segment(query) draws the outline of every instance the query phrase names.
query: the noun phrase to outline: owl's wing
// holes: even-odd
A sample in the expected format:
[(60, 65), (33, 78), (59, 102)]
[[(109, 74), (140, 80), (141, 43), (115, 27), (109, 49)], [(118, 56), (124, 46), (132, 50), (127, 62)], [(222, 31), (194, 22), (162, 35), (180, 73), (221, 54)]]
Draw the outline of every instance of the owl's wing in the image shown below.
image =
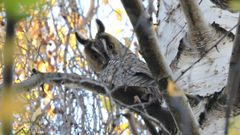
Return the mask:
[(128, 54), (128, 57), (125, 58), (124, 65), (124, 72), (125, 74), (123, 78), (126, 85), (127, 84), (129, 86), (133, 86), (150, 87), (156, 87), (156, 84), (146, 63), (137, 58), (135, 54)]

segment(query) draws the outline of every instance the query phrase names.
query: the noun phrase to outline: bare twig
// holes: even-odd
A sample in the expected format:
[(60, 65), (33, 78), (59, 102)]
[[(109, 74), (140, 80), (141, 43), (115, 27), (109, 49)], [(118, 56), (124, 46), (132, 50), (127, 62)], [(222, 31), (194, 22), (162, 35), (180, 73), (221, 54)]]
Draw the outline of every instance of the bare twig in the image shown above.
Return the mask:
[(94, 10), (95, 12), (94, 8), (95, 10), (94, 6), (95, 8), (95, 1), (94, 0), (90, 0), (90, 6), (86, 16), (82, 23), (82, 25), (80, 27), (84, 26), (89, 22), (91, 21), (94, 15)]
[(158, 135), (158, 133), (153, 123), (147, 119), (145, 118), (143, 118), (144, 121), (149, 131), (152, 135)]
[(131, 133), (134, 135), (138, 135), (136, 124), (136, 121), (134, 117), (134, 113), (132, 112), (127, 112), (125, 115), (125, 116), (128, 120), (130, 127)]

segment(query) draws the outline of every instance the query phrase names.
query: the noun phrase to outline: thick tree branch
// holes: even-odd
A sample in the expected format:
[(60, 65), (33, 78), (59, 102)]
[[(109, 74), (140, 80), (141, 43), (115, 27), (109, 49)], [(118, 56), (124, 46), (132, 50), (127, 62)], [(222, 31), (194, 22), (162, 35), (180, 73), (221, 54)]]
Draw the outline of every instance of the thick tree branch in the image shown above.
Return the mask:
[(209, 39), (209, 35), (210, 27), (207, 27), (207, 26), (202, 16), (202, 14), (196, 1), (194, 0), (180, 0), (180, 4), (184, 12), (188, 27), (187, 40), (190, 43), (188, 47), (194, 51), (197, 50), (201, 52), (203, 52), (207, 43)]
[(240, 15), (238, 21), (238, 26), (236, 32), (235, 40), (234, 41), (232, 53), (230, 61), (229, 70), (228, 80), (227, 85), (227, 89), (226, 89), (229, 96), (229, 98), (228, 99), (233, 101), (233, 105), (239, 105), (240, 103), (240, 25)]
[(227, 86), (226, 88), (225, 95), (229, 95), (227, 97), (227, 101), (226, 118), (226, 127), (225, 132), (227, 135), (228, 124), (228, 120), (231, 114), (232, 106), (234, 112), (234, 108), (239, 108), (240, 106), (240, 25), (240, 17), (239, 15), (237, 31), (236, 32), (235, 41), (234, 41), (232, 53), (230, 61), (228, 79)]
[[(95, 93), (102, 94), (106, 94), (104, 86), (96, 81), (89, 79), (87, 79), (82, 76), (76, 74), (60, 73), (45, 73), (37, 72), (26, 80), (22, 81), (21, 83), (17, 83), (12, 86), (12, 90), (13, 88), (16, 92), (20, 92), (28, 90), (41, 85), (41, 84), (46, 83), (56, 85), (63, 85), (68, 88), (84, 88)], [(0, 85), (0, 90), (4, 89), (3, 88), (3, 85)]]
[[(140, 46), (143, 56), (147, 63), (154, 77), (159, 85), (159, 88), (165, 99), (173, 117), (174, 117), (176, 123), (182, 134), (195, 135), (200, 134), (198, 124), (194, 118), (190, 107), (183, 92), (178, 88), (174, 84), (175, 88), (169, 87), (168, 86), (173, 83), (170, 70), (168, 66), (165, 62), (163, 55), (161, 54), (158, 42), (156, 35), (152, 29), (152, 25), (150, 19), (150, 18), (144, 10), (142, 3), (138, 0), (121, 0), (135, 30)], [(172, 93), (173, 88), (174, 92)]]

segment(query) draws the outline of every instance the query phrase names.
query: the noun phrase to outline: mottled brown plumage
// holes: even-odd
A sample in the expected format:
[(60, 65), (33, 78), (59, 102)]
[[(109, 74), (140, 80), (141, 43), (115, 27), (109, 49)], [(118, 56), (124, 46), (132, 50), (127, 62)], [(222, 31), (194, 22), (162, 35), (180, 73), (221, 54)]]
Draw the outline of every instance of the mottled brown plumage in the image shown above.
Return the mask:
[[(122, 89), (130, 88), (132, 90), (142, 90), (146, 92), (146, 96), (138, 97), (142, 100), (141, 102), (149, 101), (153, 99), (160, 99), (161, 96), (157, 86), (146, 64), (142, 61), (133, 53), (119, 41), (111, 35), (107, 33), (105, 33), (105, 29), (103, 24), (100, 20), (96, 20), (98, 27), (98, 32), (96, 36), (93, 40), (84, 39), (80, 34), (76, 33), (76, 36), (79, 42), (85, 46), (84, 52), (89, 65), (96, 73), (100, 81), (102, 82), (112, 90), (113, 89), (121, 88)], [(149, 97), (155, 97), (153, 98), (147, 98)]]

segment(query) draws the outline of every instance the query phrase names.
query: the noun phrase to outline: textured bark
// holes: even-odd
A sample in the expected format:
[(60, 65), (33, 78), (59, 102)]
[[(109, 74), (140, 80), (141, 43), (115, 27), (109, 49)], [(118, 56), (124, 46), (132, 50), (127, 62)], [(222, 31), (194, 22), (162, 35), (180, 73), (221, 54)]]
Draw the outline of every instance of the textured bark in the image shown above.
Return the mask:
[(205, 22), (199, 7), (196, 0), (180, 0), (180, 4), (184, 13), (187, 22), (188, 30), (187, 35), (188, 47), (192, 51), (199, 51), (200, 53), (204, 53), (207, 41), (209, 40), (210, 29), (206, 24), (206, 22)]
[(199, 135), (199, 128), (197, 123), (193, 116), (191, 109), (189, 105), (183, 92), (178, 88), (174, 89), (176, 93), (182, 93), (175, 96), (170, 94), (170, 89), (167, 89), (167, 87), (172, 80), (171, 73), (168, 66), (165, 62), (164, 56), (160, 53), (159, 44), (156, 35), (152, 29), (152, 24), (150, 18), (144, 10), (142, 3), (138, 0), (122, 0), (125, 9), (130, 19), (136, 33), (144, 59), (145, 59), (151, 71), (159, 86), (160, 91), (163, 93), (164, 98), (166, 101), (170, 111), (175, 120), (177, 126), (182, 133), (182, 134), (193, 135)]
[(226, 117), (226, 121), (225, 134), (227, 135), (229, 122), (228, 121), (231, 114), (231, 110), (235, 111), (235, 108), (237, 111), (240, 107), (240, 25), (239, 27), (240, 21), (240, 17), (239, 15), (238, 26), (236, 32), (235, 40), (234, 41), (232, 53), (230, 61), (229, 69), (229, 73), (228, 78), (227, 85), (225, 93), (226, 96), (227, 94), (227, 104)]
[[(178, 79), (177, 83), (187, 94), (200, 96), (200, 104), (196, 107), (192, 107), (195, 117), (200, 121), (203, 132), (201, 134), (207, 135), (212, 134), (222, 135), (224, 133), (225, 115), (225, 106), (224, 106), (218, 102), (222, 91), (226, 88), (230, 58), (232, 50), (234, 33), (229, 32), (235, 29), (238, 17), (237, 14), (232, 14), (227, 11), (223, 11), (215, 6), (209, 1), (197, 1), (201, 10), (207, 25), (211, 27), (212, 30), (205, 53), (199, 57), (195, 52), (190, 55), (190, 51), (183, 51), (181, 56), (177, 60), (178, 64), (174, 65), (174, 76)], [(161, 46), (160, 46), (168, 62), (171, 63), (177, 54), (182, 51), (179, 45), (182, 41), (188, 31), (187, 23), (185, 17), (183, 10), (179, 4), (180, 1), (170, 0), (168, 1), (164, 1), (166, 5), (160, 4), (164, 7), (159, 12), (159, 19), (161, 23), (158, 28), (157, 34)], [(213, 24), (211, 26), (207, 24)]]
[(227, 85), (227, 89), (226, 89), (229, 96), (229, 97), (227, 98), (232, 100), (234, 105), (238, 105), (239, 107), (240, 101), (240, 25), (239, 27), (240, 21), (240, 17), (239, 17), (237, 30), (236, 31), (235, 39), (234, 41), (232, 53), (230, 61), (229, 72)]

